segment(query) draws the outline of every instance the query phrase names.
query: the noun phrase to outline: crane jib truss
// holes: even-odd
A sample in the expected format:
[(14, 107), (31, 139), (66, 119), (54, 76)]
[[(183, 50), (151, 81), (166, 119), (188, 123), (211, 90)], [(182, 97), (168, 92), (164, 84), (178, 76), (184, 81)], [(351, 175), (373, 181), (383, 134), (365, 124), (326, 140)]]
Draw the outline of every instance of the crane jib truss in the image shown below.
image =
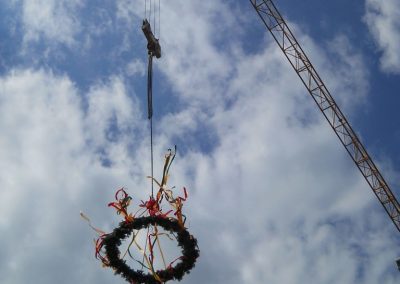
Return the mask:
[(347, 151), (379, 200), (396, 227), (400, 232), (400, 205), (381, 174), (354, 131), (341, 111), (323, 82), (291, 31), (274, 4), (271, 0), (250, 0), (254, 8), (296, 72), (332, 128)]

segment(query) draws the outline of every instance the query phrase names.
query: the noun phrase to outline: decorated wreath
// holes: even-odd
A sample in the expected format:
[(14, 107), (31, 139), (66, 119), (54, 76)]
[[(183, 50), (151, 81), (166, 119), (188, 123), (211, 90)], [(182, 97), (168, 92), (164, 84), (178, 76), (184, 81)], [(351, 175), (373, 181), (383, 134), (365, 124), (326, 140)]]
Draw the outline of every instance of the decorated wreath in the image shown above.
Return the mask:
[[(92, 226), (88, 217), (81, 213), (82, 217), (88, 221), (90, 226), (100, 235), (95, 242), (95, 256), (102, 261), (104, 266), (112, 268), (116, 274), (119, 274), (130, 283), (164, 283), (170, 280), (179, 280), (194, 267), (196, 260), (199, 256), (199, 251), (196, 239), (190, 234), (185, 226), (186, 217), (182, 212), (183, 202), (188, 198), (186, 188), (183, 188), (183, 196), (174, 197), (172, 189), (166, 187), (170, 167), (176, 153), (169, 150), (165, 157), (163, 175), (161, 183), (151, 176), (152, 182), (158, 185), (159, 189), (155, 197), (151, 196), (147, 201), (142, 201), (135, 213), (128, 213), (128, 208), (132, 200), (123, 187), (115, 193), (115, 201), (107, 205), (116, 209), (118, 214), (123, 216), (124, 220), (111, 233), (107, 233)], [(168, 261), (163, 252), (161, 244), (162, 237), (171, 240), (176, 240), (181, 250), (181, 255), (172, 260)], [(123, 256), (120, 251), (120, 247), (123, 241), (130, 237), (132, 238)], [(140, 268), (135, 269), (130, 267), (125, 258), (128, 256), (138, 263)], [(139, 244), (138, 235), (141, 230), (147, 230), (146, 236), (144, 240), (144, 246)], [(141, 260), (136, 259), (131, 252), (131, 246), (136, 246), (141, 256)], [(156, 269), (156, 263), (162, 263), (163, 269)], [(169, 207), (169, 211), (162, 210), (165, 205)], [(156, 246), (158, 249), (156, 254)]]

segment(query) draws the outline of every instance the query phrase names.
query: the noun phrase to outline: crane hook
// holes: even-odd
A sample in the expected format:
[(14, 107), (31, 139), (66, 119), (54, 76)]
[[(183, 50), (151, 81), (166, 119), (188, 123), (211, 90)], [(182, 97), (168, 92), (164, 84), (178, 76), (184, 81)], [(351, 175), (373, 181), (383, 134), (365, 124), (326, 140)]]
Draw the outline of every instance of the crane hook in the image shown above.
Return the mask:
[(161, 47), (159, 43), (159, 41), (154, 35), (151, 29), (150, 23), (149, 23), (147, 19), (144, 19), (143, 22), (142, 26), (142, 30), (148, 42), (147, 46), (149, 54), (156, 57), (156, 58), (160, 58), (161, 56)]

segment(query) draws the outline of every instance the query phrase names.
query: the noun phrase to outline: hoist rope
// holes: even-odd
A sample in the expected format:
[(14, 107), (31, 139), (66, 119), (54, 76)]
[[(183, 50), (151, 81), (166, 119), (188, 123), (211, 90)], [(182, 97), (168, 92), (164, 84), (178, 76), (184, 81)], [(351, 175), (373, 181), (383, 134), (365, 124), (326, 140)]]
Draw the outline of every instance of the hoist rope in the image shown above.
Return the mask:
[(148, 119), (151, 119), (153, 114), (152, 103), (152, 58), (153, 56), (151, 52), (148, 55), (148, 79), (147, 86), (148, 108)]
[[(150, 119), (150, 133), (151, 155), (151, 175), (153, 178), (153, 132), (152, 119)], [(151, 185), (151, 196), (154, 197), (154, 181), (152, 178)]]
[[(147, 17), (149, 20), (150, 23), (153, 15), (154, 18), (155, 9), (155, 5), (152, 0), (145, 0), (145, 11), (144, 16), (145, 20)], [(154, 14), (153, 12), (154, 10)]]
[[(147, 88), (148, 110), (148, 116), (150, 127), (150, 143), (151, 175), (152, 179), (151, 184), (151, 195), (154, 199), (153, 169), (154, 165), (153, 158), (153, 122), (152, 118), (153, 114), (152, 81), (153, 72), (152, 67), (153, 56), (157, 56), (158, 59), (160, 55), (154, 54), (154, 50), (148, 45), (149, 50), (148, 55), (148, 77)], [(156, 28), (157, 7), (158, 9), (158, 38), (160, 37), (160, 33), (161, 27), (160, 20), (161, 0), (158, 1), (158, 8), (155, 0), (149, 0), (149, 3), (147, 5), (147, 0), (145, 0), (145, 19), (147, 19), (147, 15), (150, 23), (153, 15), (153, 27)]]
[[(153, 174), (153, 123), (152, 118), (153, 114), (152, 89), (152, 74), (153, 76), (152, 64), (153, 56), (160, 57), (160, 49), (157, 38), (155, 38), (155, 32), (153, 35), (149, 24), (147, 32), (145, 34), (149, 42), (148, 45), (148, 77), (147, 88), (148, 110), (148, 117), (150, 124), (150, 135), (151, 169), (151, 175), (154, 179)], [(157, 7), (158, 9), (158, 37), (160, 37), (160, 10), (161, 0), (158, 1), (158, 8), (155, 0), (149, 0), (149, 4), (147, 4), (147, 0), (145, 0), (145, 17), (144, 24), (147, 19), (147, 7), (149, 5), (149, 10), (148, 17), (150, 23), (153, 19), (153, 27), (156, 28)], [(151, 186), (151, 196), (154, 197), (154, 185), (152, 179)], [(156, 46), (154, 46), (155, 42), (156, 40), (158, 47), (158, 52)], [(150, 32), (151, 36), (148, 36)]]
[[(144, 19), (149, 19), (149, 22), (153, 21), (154, 33), (155, 37), (156, 35), (159, 40), (161, 36), (161, 0), (158, 1), (158, 8), (155, 0), (145, 0), (145, 4)], [(157, 13), (157, 9), (158, 11), (158, 16)], [(157, 23), (158, 21), (158, 25), (156, 25)], [(158, 28), (158, 30), (155, 29)]]
[[(153, 56), (151, 52), (149, 52), (148, 57), (148, 79), (147, 88), (148, 108), (148, 118), (150, 122), (150, 143), (151, 163), (151, 177), (154, 178), (153, 173), (153, 123), (152, 116), (153, 116), (152, 95), (152, 60)], [(154, 197), (154, 183), (152, 178), (151, 183), (151, 196)]]
[[(154, 29), (156, 28), (155, 23), (156, 15), (155, 17), (156, 13), (155, 4), (153, 1), (153, 25)], [(154, 35), (155, 35), (155, 31), (154, 30)]]

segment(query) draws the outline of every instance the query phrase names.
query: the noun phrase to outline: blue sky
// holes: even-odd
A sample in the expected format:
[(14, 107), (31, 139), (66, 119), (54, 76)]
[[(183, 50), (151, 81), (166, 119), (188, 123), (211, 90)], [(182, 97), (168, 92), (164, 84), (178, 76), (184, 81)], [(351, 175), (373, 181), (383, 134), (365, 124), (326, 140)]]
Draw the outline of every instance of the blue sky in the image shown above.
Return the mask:
[[(160, 175), (164, 152), (177, 143), (178, 156), (171, 170), (170, 186), (188, 188), (189, 198), (184, 208), (190, 230), (199, 240), (201, 255), (195, 268), (181, 283), (397, 283), (399, 275), (394, 262), (400, 255), (398, 232), (343, 148), (248, 1), (162, 1), (160, 40), (164, 56), (154, 62), (155, 175)], [(144, 1), (36, 0), (14, 0), (0, 3), (0, 237), (1, 243), (0, 282), (13, 284), (26, 283), (125, 283), (94, 259), (93, 239), (96, 235), (78, 215), (81, 210), (90, 216), (95, 226), (110, 232), (120, 219), (105, 205), (111, 200), (116, 189), (125, 186), (136, 202), (149, 195), (149, 134), (146, 110), (146, 43), (140, 28), (144, 12)], [(399, 197), (400, 145), (398, 98), (400, 67), (400, 6), (395, 0), (319, 1), (315, 0), (299, 1), (276, 0), (275, 4), (287, 20), (302, 46), (395, 193)]]

